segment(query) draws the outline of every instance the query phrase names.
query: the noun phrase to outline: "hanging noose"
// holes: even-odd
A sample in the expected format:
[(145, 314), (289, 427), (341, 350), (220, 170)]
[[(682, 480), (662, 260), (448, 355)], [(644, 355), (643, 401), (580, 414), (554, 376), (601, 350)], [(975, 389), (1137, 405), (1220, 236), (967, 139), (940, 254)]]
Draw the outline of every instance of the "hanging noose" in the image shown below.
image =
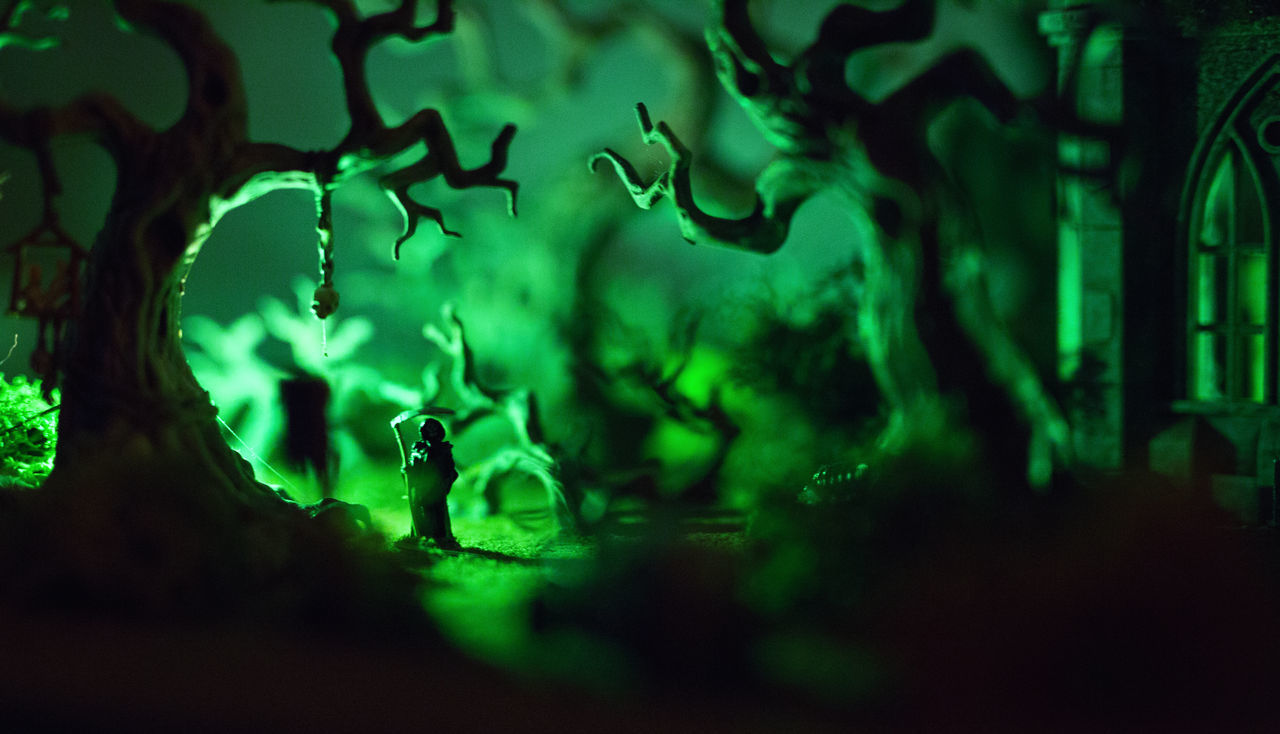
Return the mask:
[(337, 309), (339, 302), (339, 295), (333, 283), (334, 259), (332, 212), (331, 198), (332, 188), (329, 180), (321, 180), (319, 184), (317, 195), (317, 210), (318, 220), (317, 227), (321, 282), (313, 294), (312, 311), (319, 319), (324, 320)]
[(318, 247), (320, 259), (320, 283), (313, 294), (312, 310), (321, 323), (321, 343), (323, 356), (327, 357), (327, 332), (325, 319), (335, 311), (339, 304), (339, 294), (333, 284), (334, 256), (332, 213), (332, 186), (328, 177), (318, 182), (317, 197), (317, 218)]

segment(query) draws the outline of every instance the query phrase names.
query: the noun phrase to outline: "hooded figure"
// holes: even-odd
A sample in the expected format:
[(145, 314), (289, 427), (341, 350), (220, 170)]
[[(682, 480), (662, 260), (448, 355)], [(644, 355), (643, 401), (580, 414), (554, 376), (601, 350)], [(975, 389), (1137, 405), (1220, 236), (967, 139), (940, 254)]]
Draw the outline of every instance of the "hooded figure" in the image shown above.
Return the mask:
[(458, 474), (454, 463), (451, 443), (444, 440), (446, 430), (438, 420), (429, 417), (420, 427), (421, 440), (415, 442), (402, 469), (406, 482), (412, 522), (412, 537), (432, 539), (441, 547), (450, 548), (460, 547), (452, 533), (446, 498)]

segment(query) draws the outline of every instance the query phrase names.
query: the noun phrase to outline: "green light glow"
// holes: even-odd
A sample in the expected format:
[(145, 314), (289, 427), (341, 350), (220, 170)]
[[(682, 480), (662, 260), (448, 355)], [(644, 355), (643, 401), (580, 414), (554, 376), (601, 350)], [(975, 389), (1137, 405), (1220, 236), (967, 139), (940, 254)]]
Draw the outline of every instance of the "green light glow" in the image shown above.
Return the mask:
[(1224, 340), (1217, 334), (1210, 332), (1196, 333), (1194, 399), (1210, 401), (1223, 399), (1226, 395), (1225, 374), (1220, 366), (1226, 363), (1225, 357)]
[(1264, 338), (1262, 334), (1251, 334), (1241, 338), (1241, 347), (1240, 364), (1242, 373), (1239, 379), (1242, 393), (1241, 397), (1245, 400), (1260, 403), (1264, 401), (1265, 393), (1265, 367), (1266, 359)]
[[(915, 271), (926, 232), (957, 230), (956, 257), (939, 255), (956, 279), (954, 293), (975, 293), (989, 275), (999, 312), (976, 300), (962, 306), (1005, 387), (1023, 400), (1054, 367), (1054, 304), (1043, 297), (1058, 265), (1061, 370), (1074, 373), (1082, 346), (1082, 254), (1077, 229), (1064, 226), (1062, 252), (1053, 252), (1051, 133), (1030, 123), (1003, 125), (965, 89), (922, 90), (948, 106), (938, 139), (919, 134), (921, 171), (954, 174), (974, 202), (950, 202), (932, 213), (932, 179), (899, 184), (874, 172), (851, 124), (832, 141), (858, 155), (847, 169), (801, 155), (784, 161), (717, 82), (704, 43), (705, 8), (678, 2), (549, 3), (470, 0), (458, 4), (456, 32), (429, 45), (392, 40), (369, 50), (366, 77), (390, 128), (427, 106), (438, 109), (461, 169), (485, 165), (498, 128), (517, 123), (505, 172), (520, 183), (521, 217), (509, 219), (497, 204), (504, 191), (457, 192), (439, 181), (415, 183), (414, 197), (440, 206), (456, 239), (424, 226), (407, 240), (395, 267), (388, 259), (403, 222), (375, 179), (349, 176), (374, 164), (361, 148), (333, 158), (344, 180), (320, 201), (321, 239), (337, 257), (322, 275), (342, 291), (342, 309), (323, 324), (312, 317), (317, 206), (307, 189), (263, 193), (277, 184), (328, 184), (327, 170), (262, 179), (215, 203), (204, 248), (184, 283), (181, 353), (225, 421), (227, 442), (253, 465), (261, 482), (284, 486), (299, 503), (319, 500), (318, 481), (284, 462), (280, 381), (300, 372), (324, 378), (331, 390), (327, 429), (340, 460), (333, 497), (367, 507), (375, 527), (395, 539), (410, 526), (400, 459), (387, 421), (407, 409), (444, 408), (460, 477), (449, 500), (458, 539), (475, 553), (419, 558), (397, 544), (436, 584), (423, 599), (451, 639), (487, 658), (511, 665), (535, 646), (526, 607), (556, 569), (603, 554), (561, 530), (549, 495), (572, 491), (600, 545), (620, 514), (639, 519), (637, 533), (675, 497), (716, 519), (715, 542), (744, 543), (743, 516), (788, 507), (816, 467), (854, 457), (879, 470), (875, 437), (888, 421), (879, 391), (890, 382), (905, 395), (935, 390), (929, 364), (913, 361), (879, 386), (866, 354), (924, 350), (904, 325), (919, 314), (901, 306), (922, 280)], [(206, 13), (244, 71), (249, 138), (312, 153), (338, 144), (352, 122), (331, 52), (332, 4), (254, 2), (185, 4)], [(664, 169), (670, 152), (640, 145), (628, 109), (641, 99), (696, 147), (700, 169), (692, 183), (710, 210), (737, 217), (754, 199), (757, 176), (784, 194), (766, 214), (831, 178), (849, 177), (798, 209), (779, 252), (766, 256), (686, 245), (672, 217), (638, 212), (613, 180), (590, 174), (584, 163), (601, 145), (617, 145), (647, 175)], [(805, 538), (802, 530), (765, 563), (751, 605), (764, 615), (787, 615), (826, 582), (829, 563), (869, 564), (875, 554)], [(765, 640), (755, 661), (794, 689), (819, 689), (834, 676), (833, 699), (865, 686), (876, 670), (856, 649), (829, 648), (820, 634)], [(133, 83), (139, 74), (105, 71), (85, 84), (133, 104), (126, 94), (163, 96), (137, 105), (148, 120), (187, 98), (173, 49), (128, 35), (130, 63), (172, 73), (169, 87)], [(909, 401), (903, 444), (941, 444), (920, 465), (942, 456), (950, 479), (978, 455), (974, 437), (943, 432), (962, 411), (925, 397)], [(58, 162), (68, 186), (56, 203), (71, 228), (93, 235), (109, 205), (83, 207), (82, 182), (114, 183), (110, 160), (91, 166)], [(0, 240), (37, 206), (19, 195), (37, 188), (37, 172), (11, 164), (16, 148), (0, 145), (0, 171), (12, 171), (0, 209)], [(698, 570), (683, 551), (654, 575), (682, 595), (686, 569), (716, 582), (712, 610), (735, 604), (734, 590), (715, 563)], [(25, 59), (0, 57), (4, 85), (44, 91), (73, 83), (59, 71), (27, 68)], [(809, 40), (833, 2), (752, 2), (787, 19), (803, 4), (812, 16), (785, 45), (797, 48)], [(1024, 362), (990, 327), (1007, 319), (1036, 346), (1034, 370), (1008, 379)], [(836, 507), (829, 541), (872, 532), (870, 511), (846, 522)], [(80, 39), (110, 27), (108, 3), (97, 16), (77, 12), (67, 21)], [(860, 346), (875, 321), (896, 341)], [(417, 143), (383, 168), (411, 165), (423, 154)], [(933, 104), (923, 104), (918, 125), (932, 126)], [(542, 668), (565, 666), (563, 644)], [(397, 3), (366, 0), (365, 10), (379, 12)], [(35, 92), (17, 105), (45, 103)]]
[(1208, 247), (1215, 247), (1231, 241), (1232, 215), (1235, 188), (1234, 155), (1225, 155), (1212, 178), (1206, 193), (1202, 210), (1202, 224), (1199, 230), (1199, 240), (1202, 245)]
[(1064, 222), (1059, 225), (1058, 246), (1058, 374), (1061, 379), (1072, 379), (1079, 368), (1083, 343), (1082, 309), (1083, 303), (1082, 269), (1079, 230), (1074, 223)]
[(1225, 299), (1226, 289), (1225, 275), (1226, 269), (1221, 262), (1224, 258), (1218, 253), (1202, 253), (1197, 258), (1198, 266), (1196, 298), (1197, 308), (1197, 324), (1209, 327), (1218, 321), (1225, 311), (1219, 302), (1220, 298)]
[(663, 420), (658, 422), (646, 441), (644, 453), (668, 467), (672, 482), (663, 482), (662, 490), (676, 495), (683, 489), (682, 482), (688, 481), (691, 476), (696, 477), (699, 467), (712, 452), (718, 441), (716, 434), (699, 430), (678, 420)]
[(1267, 290), (1269, 278), (1266, 253), (1240, 253), (1236, 259), (1237, 305), (1239, 322), (1244, 326), (1260, 326), (1265, 323), (1267, 306)]
[[(730, 462), (734, 496), (745, 498), (799, 484), (819, 465), (861, 439), (867, 420), (877, 420), (873, 384), (853, 387), (868, 394), (858, 409), (832, 409), (853, 401), (812, 397), (839, 384), (845, 361), (861, 364), (850, 333), (796, 335), (794, 359), (770, 358), (771, 367), (805, 371), (805, 380), (767, 375), (743, 381), (732, 373), (771, 345), (743, 343), (756, 320), (789, 323), (824, 308), (850, 308), (856, 297), (846, 275), (862, 239), (877, 236), (840, 197), (818, 198), (800, 210), (785, 249), (766, 259), (685, 246), (669, 217), (637, 213), (613, 184), (587, 173), (582, 162), (602, 144), (632, 139), (635, 122), (627, 112), (638, 99), (689, 136), (708, 165), (696, 183), (709, 205), (750, 203), (750, 179), (766, 167), (773, 152), (708, 72), (702, 33), (707, 14), (686, 4), (641, 3), (646, 23), (604, 26), (585, 37), (536, 4), (478, 0), (459, 10), (456, 32), (434, 44), (388, 41), (370, 52), (367, 71), (379, 108), (395, 123), (425, 105), (438, 107), (455, 135), (459, 158), (469, 167), (484, 161), (495, 130), (509, 120), (519, 124), (507, 171), (521, 183), (522, 212), (516, 220), (495, 212), (498, 191), (458, 195), (442, 185), (423, 184), (423, 194), (447, 209), (449, 227), (465, 237), (447, 240), (425, 227), (405, 246), (397, 269), (386, 260), (402, 221), (372, 178), (349, 180), (333, 194), (332, 217), (342, 309), (328, 327), (328, 358), (323, 353), (322, 331), (307, 309), (314, 286), (315, 200), (308, 190), (280, 190), (233, 209), (217, 222), (184, 286), (185, 345), (193, 370), (267, 482), (278, 482), (254, 454), (306, 489), (308, 483), (283, 469), (273, 448), (283, 431), (275, 382), (299, 368), (332, 381), (334, 434), (342, 455), (337, 496), (370, 504), (376, 516), (396, 517), (401, 491), (385, 421), (423, 396), (447, 358), (421, 335), (446, 301), (466, 317), (478, 370), (496, 386), (533, 392), (549, 442), (582, 450), (589, 459), (672, 452), (658, 484), (677, 486), (677, 468), (711, 461), (716, 445), (704, 428), (662, 419), (651, 389), (618, 378), (617, 372), (640, 361), (670, 370), (685, 354), (664, 339), (675, 314), (694, 313), (703, 321), (675, 390), (693, 406), (708, 407), (714, 394), (741, 429)], [(328, 45), (332, 24), (308, 4), (245, 3), (201, 7), (236, 52), (246, 80), (251, 137), (306, 149), (335, 145), (349, 122)], [(1028, 227), (1050, 240), (1049, 179), (1031, 157), (1011, 153), (1008, 131), (970, 109), (949, 113), (954, 138), (941, 145), (953, 168), (994, 203), (1012, 178), (1040, 175), (1035, 186), (1019, 187), (1016, 223), (994, 204), (981, 216), (1003, 235), (988, 243), (1010, 276), (995, 278), (1004, 317), (1021, 320), (1037, 289), (1017, 284), (1049, 280), (1053, 266), (1024, 248)], [(147, 119), (173, 117), (182, 93), (180, 67), (170, 50), (144, 36), (109, 36), (99, 43), (129, 42), (129, 62), (173, 77), (165, 86), (128, 84), (138, 73), (109, 71), (105, 91), (132, 102)], [(4, 77), (35, 100), (56, 87), (103, 84), (36, 69), (17, 57), (5, 58)], [(111, 181), (109, 166), (76, 165), (60, 205), (70, 228), (91, 233), (100, 222), (81, 222), (80, 181)], [(759, 10), (784, 17), (808, 38), (829, 2), (773, 4), (759, 0)], [(0, 229), (25, 208), (14, 189), (33, 174), (0, 158), (0, 170), (12, 170)], [(580, 363), (602, 370), (608, 409), (586, 404), (589, 392), (574, 371)], [(110, 29), (110, 13), (75, 13), (68, 19), (70, 33)], [(1052, 369), (1052, 330), (1026, 320), (1046, 370)], [(479, 467), (491, 458), (478, 443), (459, 442), (458, 456)], [(622, 411), (644, 418), (615, 432)], [(836, 289), (821, 284), (843, 272), (846, 284)], [(280, 35), (287, 27), (291, 53), (280, 53)], [(611, 12), (607, 3), (593, 4), (589, 15)], [(457, 502), (474, 505), (463, 483)], [(660, 150), (645, 165), (664, 166)]]

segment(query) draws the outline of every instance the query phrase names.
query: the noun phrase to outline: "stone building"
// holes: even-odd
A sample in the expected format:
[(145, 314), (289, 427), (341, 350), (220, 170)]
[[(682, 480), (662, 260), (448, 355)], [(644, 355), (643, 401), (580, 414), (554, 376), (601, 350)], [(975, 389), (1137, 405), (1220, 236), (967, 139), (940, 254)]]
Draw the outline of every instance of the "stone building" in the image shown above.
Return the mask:
[(1205, 491), (1247, 523), (1274, 523), (1277, 464), (1280, 459), (1280, 165), (1280, 10), (1258, 2), (1190, 1), (1115, 5), (1057, 3), (1040, 17), (1041, 30), (1058, 50), (1061, 92), (1081, 120), (1097, 125), (1072, 131), (1060, 140), (1058, 306), (1059, 378), (1066, 384), (1075, 447), (1081, 464), (1103, 471), (1146, 467), (1193, 491)]

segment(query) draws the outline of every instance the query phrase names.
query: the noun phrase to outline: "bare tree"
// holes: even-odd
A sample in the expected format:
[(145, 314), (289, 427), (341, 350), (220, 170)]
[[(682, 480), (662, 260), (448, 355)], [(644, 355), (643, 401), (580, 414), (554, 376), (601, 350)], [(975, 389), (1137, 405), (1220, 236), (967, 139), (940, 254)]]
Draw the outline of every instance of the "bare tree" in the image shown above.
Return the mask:
[(645, 143), (662, 145), (670, 155), (669, 170), (647, 183), (629, 161), (608, 148), (590, 161), (611, 163), (639, 206), (646, 209), (665, 197), (672, 199), (684, 239), (767, 255), (783, 245), (797, 207), (820, 191), (840, 195), (854, 214), (870, 223), (857, 256), (864, 272), (858, 311), (859, 332), (871, 369), (891, 415), (877, 449), (890, 457), (921, 443), (956, 436), (955, 427), (970, 426), (980, 445), (979, 454), (1001, 479), (1025, 486), (1030, 469), (1034, 483), (1047, 481), (1050, 449), (1066, 460), (1067, 426), (1031, 364), (1014, 343), (990, 303), (968, 216), (949, 187), (949, 177), (927, 147), (927, 127), (946, 104), (971, 97), (1006, 122), (1018, 111), (1018, 103), (975, 50), (954, 51), (880, 101), (872, 101), (847, 85), (844, 66), (853, 53), (881, 44), (920, 41), (932, 34), (937, 8), (935, 0), (909, 0), (893, 10), (875, 11), (843, 3), (825, 16), (812, 43), (787, 64), (777, 60), (750, 21), (746, 0), (717, 0), (718, 18), (705, 34), (722, 85), (779, 153), (757, 178), (754, 210), (742, 218), (717, 217), (702, 210), (694, 199), (691, 182), (692, 153), (664, 122), (653, 123), (643, 103), (636, 108)]
[[(119, 173), (107, 218), (89, 253), (83, 279), (71, 279), (80, 307), (44, 366), (48, 380), (61, 379), (62, 400), (55, 468), (44, 488), (51, 493), (88, 494), (104, 472), (131, 477), (169, 477), (187, 495), (200, 497), (209, 513), (229, 511), (246, 524), (265, 527), (296, 510), (255, 480), (249, 467), (221, 438), (214, 406), (189, 369), (179, 337), (183, 283), (208, 234), (225, 213), (277, 188), (303, 188), (315, 192), (322, 280), (314, 293), (313, 311), (323, 320), (339, 305), (334, 276), (331, 195), (342, 183), (420, 145), (426, 149), (416, 161), (383, 175), (379, 182), (404, 215), (404, 230), (395, 244), (395, 256), (425, 218), (451, 236), (441, 211), (409, 195), (410, 186), (440, 176), (453, 188), (494, 187), (506, 190), (513, 215), (518, 184), (501, 177), (515, 128), (508, 124), (493, 141), (490, 161), (474, 169), (463, 168), (439, 110), (422, 109), (398, 125), (387, 125), (376, 108), (366, 78), (366, 55), (375, 44), (392, 37), (422, 42), (451, 32), (455, 16), (452, 0), (437, 0), (433, 22), (419, 22), (416, 1), (402, 0), (395, 9), (361, 17), (353, 0), (308, 0), (336, 20), (331, 46), (340, 68), (350, 128), (333, 149), (312, 151), (248, 140), (246, 95), (236, 56), (199, 11), (186, 5), (158, 0), (114, 0), (115, 13), (131, 28), (155, 34), (176, 52), (184, 67), (189, 93), (181, 118), (167, 129), (152, 129), (111, 96), (90, 93), (62, 106), (20, 110), (0, 101), (0, 139), (34, 151), (45, 194), (44, 219), (28, 241), (59, 227), (53, 199), (60, 189), (49, 146), (58, 136), (87, 136), (111, 154)], [(0, 45), (48, 46), (52, 44), (20, 34), (19, 21), (27, 2), (13, 0), (4, 13)]]

